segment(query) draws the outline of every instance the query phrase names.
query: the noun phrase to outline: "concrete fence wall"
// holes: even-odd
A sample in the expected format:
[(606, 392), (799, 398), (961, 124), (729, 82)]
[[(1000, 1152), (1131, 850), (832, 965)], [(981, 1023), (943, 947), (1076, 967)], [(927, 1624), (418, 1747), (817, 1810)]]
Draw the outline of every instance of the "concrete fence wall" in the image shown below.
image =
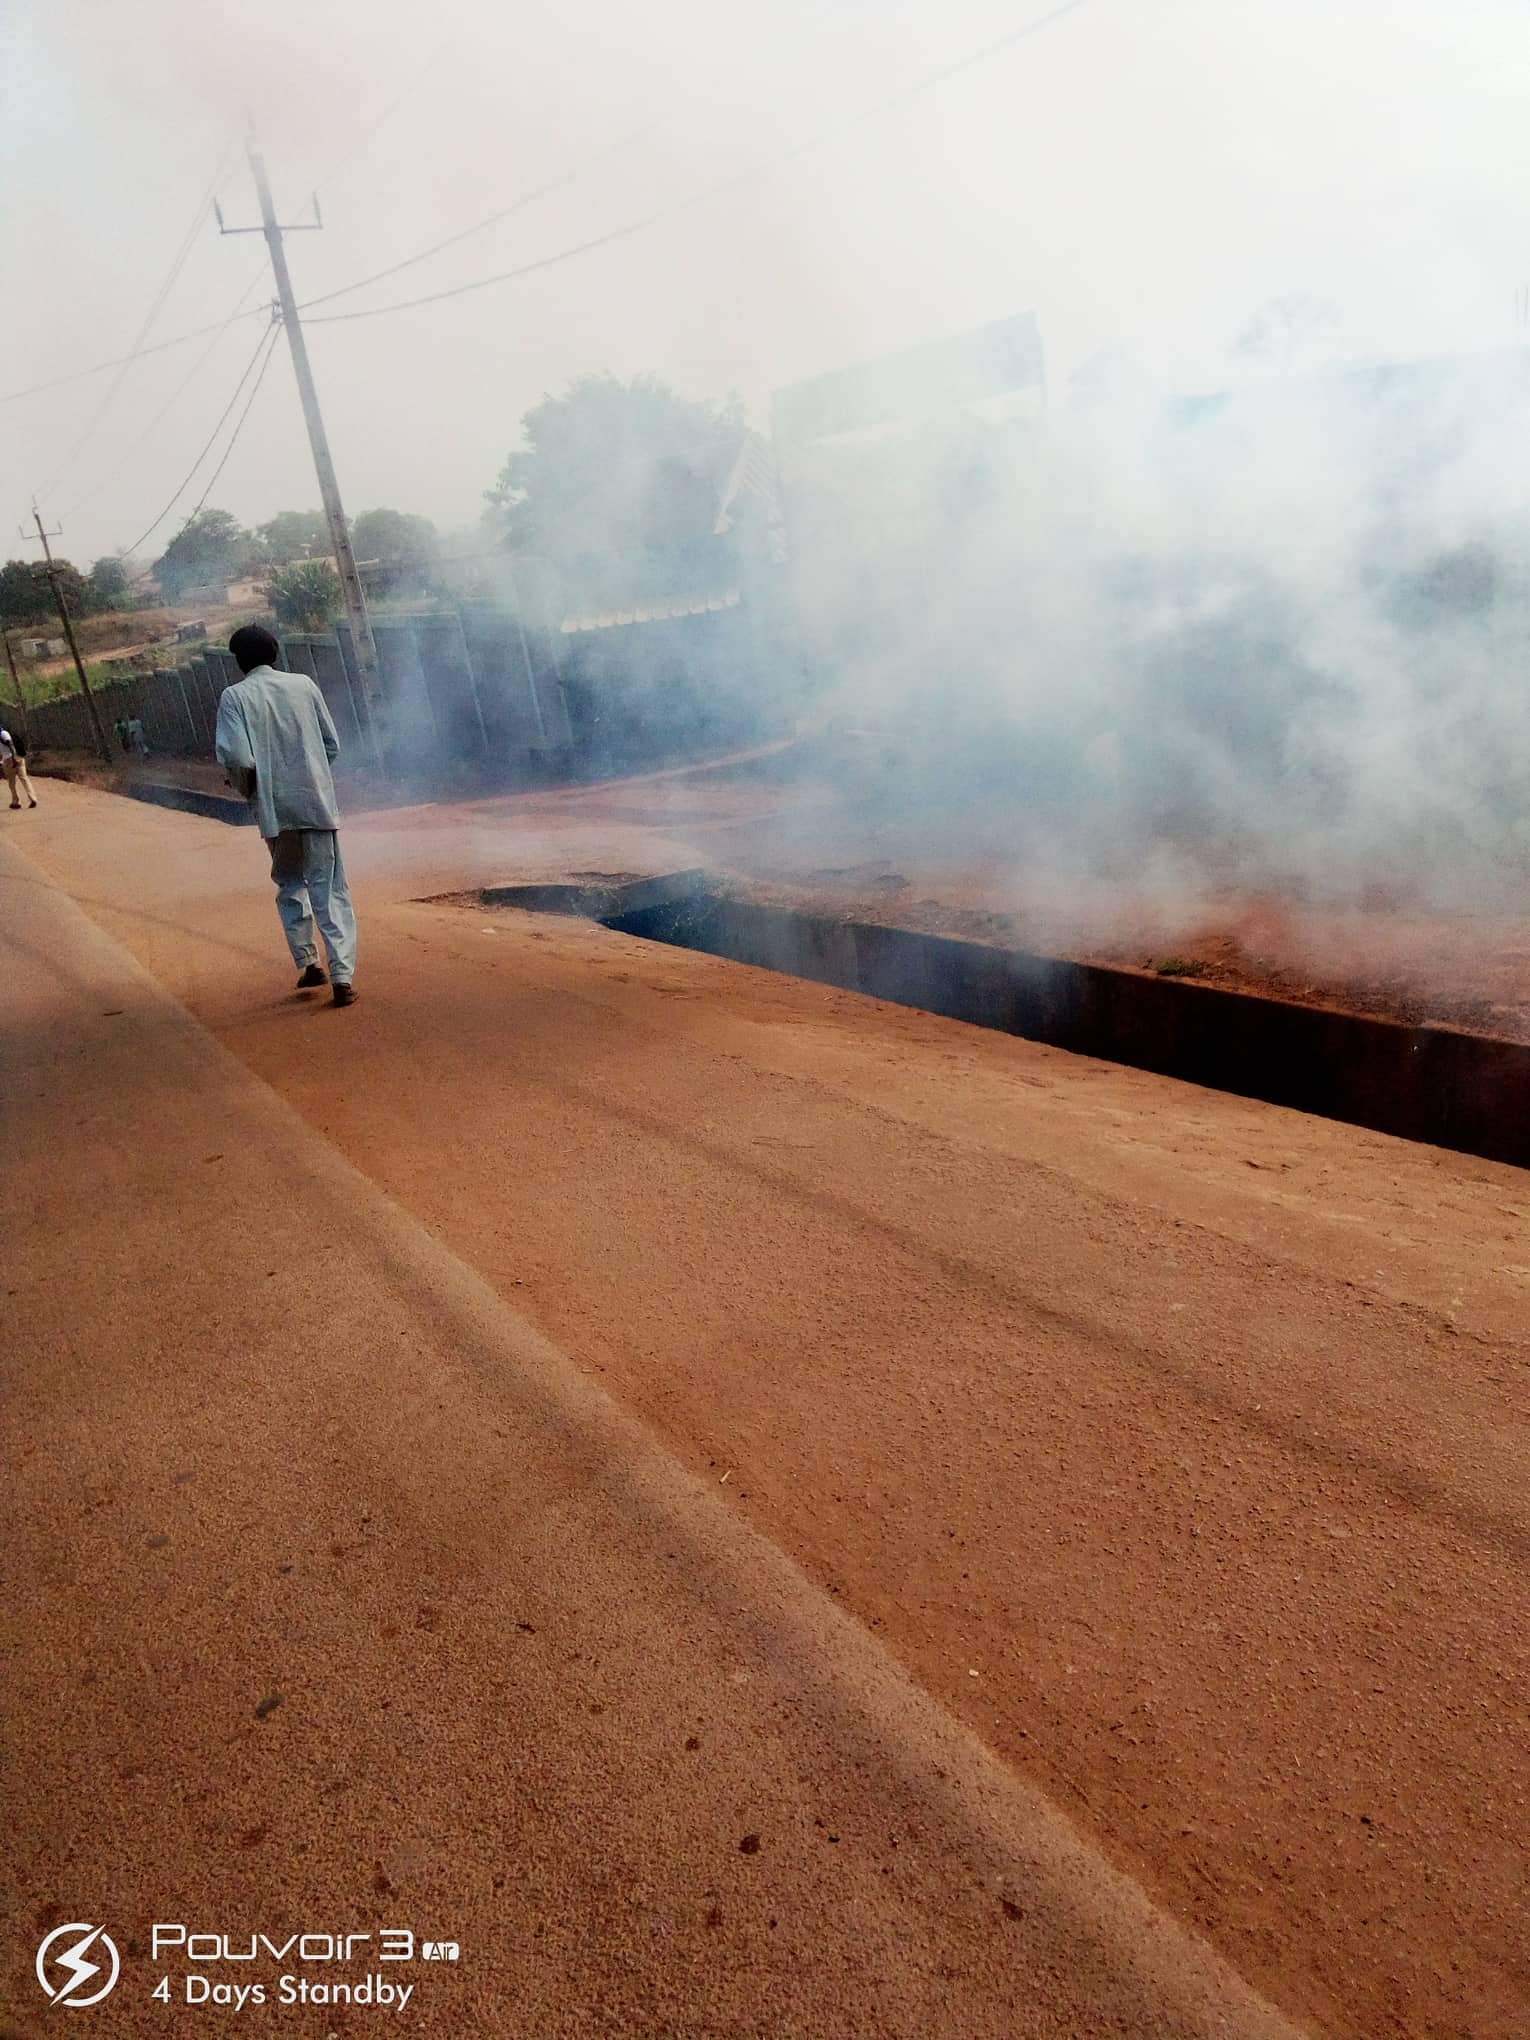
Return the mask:
[[(456, 611), (375, 622), (383, 709), (374, 723), (363, 696), (348, 626), (327, 634), (287, 633), (282, 640), (282, 663), (315, 679), (334, 717), (344, 756), (403, 784), (425, 786), (556, 777), (587, 768), (610, 771), (756, 731), (765, 724), (761, 665), (747, 619), (738, 619), (725, 637), (701, 627), (677, 641), (674, 624), (609, 631), (596, 656), (574, 636), (529, 631), (515, 614), (491, 604), (469, 604)], [(138, 719), (151, 753), (169, 757), (210, 758), (219, 696), (239, 674), (231, 655), (215, 646), (175, 647), (176, 662), (93, 689), (109, 737), (120, 719)], [(94, 742), (84, 699), (76, 694), (29, 711), (28, 726), (33, 749), (91, 749)]]

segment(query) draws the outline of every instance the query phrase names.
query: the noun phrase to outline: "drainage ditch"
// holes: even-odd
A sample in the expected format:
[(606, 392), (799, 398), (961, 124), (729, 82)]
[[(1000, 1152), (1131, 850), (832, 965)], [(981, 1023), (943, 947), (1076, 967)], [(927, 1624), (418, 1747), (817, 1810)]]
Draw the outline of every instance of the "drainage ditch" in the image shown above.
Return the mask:
[(582, 913), (619, 933), (819, 982), (1078, 1053), (1366, 1128), (1523, 1167), (1530, 1166), (1530, 1046), (1484, 1036), (1329, 1011), (1219, 988), (887, 926), (761, 905), (712, 889), (701, 871), (630, 882), (621, 874), (581, 874), (579, 883), (549, 887), (494, 887), (476, 896), (485, 904)]

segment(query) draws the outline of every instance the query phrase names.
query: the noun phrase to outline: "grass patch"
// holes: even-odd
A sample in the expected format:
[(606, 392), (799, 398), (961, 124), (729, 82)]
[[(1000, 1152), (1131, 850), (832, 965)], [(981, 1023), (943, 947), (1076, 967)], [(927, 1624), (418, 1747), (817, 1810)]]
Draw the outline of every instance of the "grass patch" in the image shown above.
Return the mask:
[[(162, 643), (140, 647), (134, 655), (119, 655), (109, 662), (85, 657), (83, 662), (92, 691), (102, 692), (125, 680), (146, 678), (155, 667), (171, 667), (184, 661), (180, 655), (200, 647)], [(81, 693), (78, 676), (71, 660), (53, 672), (41, 673), (18, 662), (21, 682), (28, 705), (39, 706)]]
[(1157, 975), (1168, 977), (1185, 977), (1199, 975), (1200, 967), (1194, 962), (1179, 956), (1170, 956), (1154, 962), (1151, 967)]
[[(65, 670), (48, 674), (22, 673), (21, 682), (28, 704), (36, 707), (80, 693), (78, 675), (71, 663)], [(106, 689), (114, 679), (124, 677), (124, 670), (119, 666), (115, 673), (107, 664), (85, 660), (85, 670), (92, 689), (98, 691)]]

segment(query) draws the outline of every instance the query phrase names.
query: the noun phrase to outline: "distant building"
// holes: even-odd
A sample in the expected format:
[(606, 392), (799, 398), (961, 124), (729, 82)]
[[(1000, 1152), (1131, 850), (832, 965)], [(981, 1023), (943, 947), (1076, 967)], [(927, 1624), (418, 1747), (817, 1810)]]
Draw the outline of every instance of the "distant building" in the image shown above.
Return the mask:
[(777, 447), (801, 447), (907, 433), (927, 419), (963, 412), (994, 418), (1039, 406), (1045, 395), (1043, 346), (1034, 314), (1025, 313), (839, 369), (775, 391), (771, 400), (772, 432)]
[(560, 627), (564, 635), (577, 635), (637, 624), (671, 622), (684, 618), (719, 614), (739, 607), (742, 597), (738, 589), (729, 589), (712, 595), (662, 597), (633, 603), (611, 610), (565, 614)]
[(773, 449), (766, 438), (751, 429), (744, 432), (736, 458), (721, 492), (714, 527), (714, 535), (725, 536), (738, 530), (745, 539), (763, 526), (769, 556), (778, 561), (785, 558), (783, 514), (779, 479)]

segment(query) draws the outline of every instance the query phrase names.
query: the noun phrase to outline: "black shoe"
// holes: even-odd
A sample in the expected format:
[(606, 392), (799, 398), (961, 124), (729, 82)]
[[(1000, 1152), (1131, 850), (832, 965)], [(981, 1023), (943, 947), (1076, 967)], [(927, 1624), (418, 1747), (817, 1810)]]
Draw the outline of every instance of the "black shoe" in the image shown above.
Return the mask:
[(327, 981), (325, 971), (316, 963), (305, 967), (297, 981), (297, 990), (302, 991), (322, 987)]
[(345, 1007), (354, 1003), (357, 995), (352, 984), (348, 982), (336, 982), (333, 987), (332, 1004), (337, 1007)]
[(29, 801), (29, 807), (32, 809), (37, 809), (38, 804), (34, 798)]

